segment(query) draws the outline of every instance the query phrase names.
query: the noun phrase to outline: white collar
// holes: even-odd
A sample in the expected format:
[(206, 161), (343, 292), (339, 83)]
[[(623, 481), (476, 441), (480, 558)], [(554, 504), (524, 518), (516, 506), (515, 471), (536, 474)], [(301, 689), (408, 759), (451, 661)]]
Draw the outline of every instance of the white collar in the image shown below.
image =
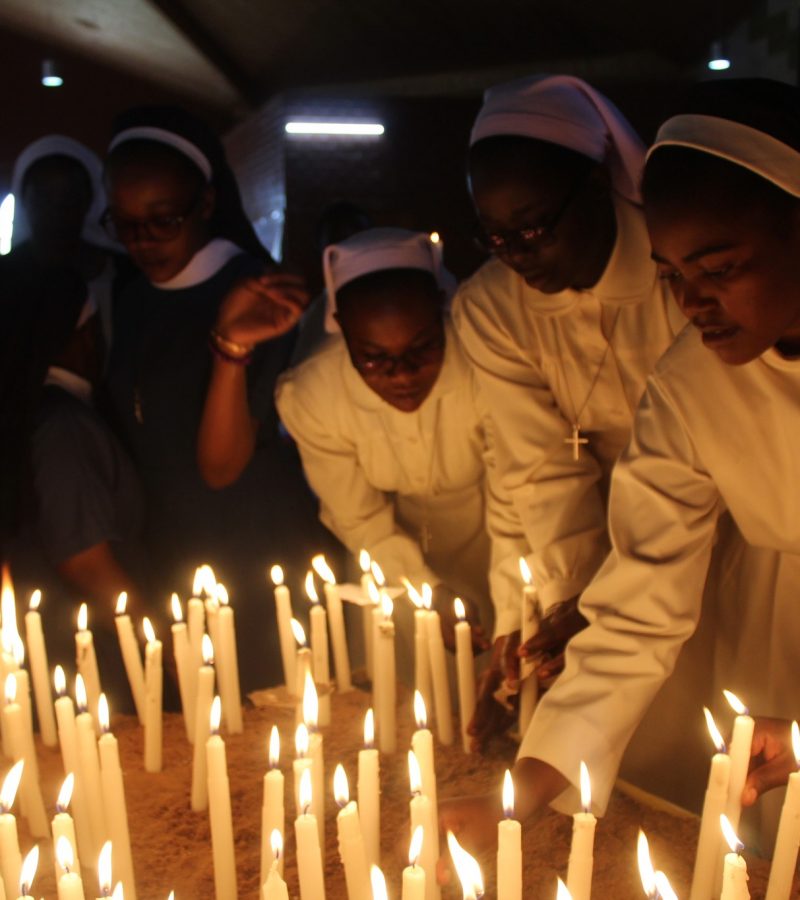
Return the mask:
[(241, 248), (225, 238), (214, 238), (198, 251), (184, 268), (176, 275), (164, 282), (153, 282), (154, 287), (165, 290), (178, 290), (193, 287), (208, 280), (216, 274), (234, 257), (243, 252)]
[(93, 391), (91, 383), (80, 375), (58, 366), (51, 366), (48, 370), (44, 384), (58, 387), (87, 404), (91, 404)]

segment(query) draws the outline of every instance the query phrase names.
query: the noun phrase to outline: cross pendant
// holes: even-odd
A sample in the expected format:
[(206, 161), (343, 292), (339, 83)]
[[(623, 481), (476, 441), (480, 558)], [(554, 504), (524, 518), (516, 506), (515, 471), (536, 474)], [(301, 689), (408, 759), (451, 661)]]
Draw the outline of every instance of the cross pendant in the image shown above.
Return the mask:
[(577, 422), (572, 425), (572, 433), (571, 437), (565, 438), (563, 443), (572, 445), (572, 456), (575, 461), (579, 460), (580, 445), (589, 443), (589, 439), (580, 437), (580, 427)]

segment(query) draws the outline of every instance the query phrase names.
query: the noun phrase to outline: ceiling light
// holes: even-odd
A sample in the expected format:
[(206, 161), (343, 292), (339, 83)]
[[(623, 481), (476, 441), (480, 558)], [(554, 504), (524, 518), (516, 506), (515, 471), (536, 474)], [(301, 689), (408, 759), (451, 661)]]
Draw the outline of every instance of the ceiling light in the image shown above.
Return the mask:
[(360, 136), (381, 136), (385, 131), (383, 124), (376, 122), (316, 121), (315, 122), (295, 120), (286, 123), (285, 130), (288, 134), (315, 135)]
[(48, 87), (59, 87), (63, 85), (63, 78), (59, 73), (54, 61), (50, 59), (45, 59), (42, 64), (42, 76), (41, 81), (43, 86)]
[(707, 64), (708, 69), (715, 71), (723, 71), (731, 68), (731, 62), (725, 52), (721, 41), (714, 41), (711, 45), (709, 58)]

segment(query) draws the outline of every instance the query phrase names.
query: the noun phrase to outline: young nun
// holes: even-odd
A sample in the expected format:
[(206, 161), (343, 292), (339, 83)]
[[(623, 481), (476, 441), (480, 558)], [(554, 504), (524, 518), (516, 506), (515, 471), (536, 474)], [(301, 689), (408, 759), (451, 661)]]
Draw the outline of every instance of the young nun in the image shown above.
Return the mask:
[[(114, 414), (142, 475), (148, 507), (146, 537), (164, 601), (172, 590), (187, 594), (196, 565), (209, 562), (228, 590), (237, 613), (242, 685), (245, 690), (277, 682), (281, 674), (270, 661), (279, 660), (273, 605), (265, 602), (265, 569), (273, 562), (283, 563), (298, 586), (309, 556), (321, 549), (322, 532), (298, 462), (279, 435), (273, 397), (276, 378), (289, 357), (292, 337), (288, 332), (301, 312), (306, 295), (298, 279), (280, 274), (261, 245), (243, 211), (236, 183), (218, 139), (200, 122), (179, 109), (135, 109), (117, 119), (106, 165), (110, 207), (104, 221), (130, 254), (142, 275), (122, 296), (115, 325), (115, 339), (107, 381)], [(248, 341), (248, 327), (275, 308), (269, 291), (294, 300), (283, 307), (288, 315), (258, 348)], [(242, 323), (241, 304), (253, 293), (263, 302)]]
[[(671, 287), (690, 325), (655, 367), (637, 413), (632, 439), (614, 472), (609, 515), (613, 551), (582, 598), (580, 608), (591, 624), (569, 643), (565, 671), (539, 705), (521, 747), (515, 773), (522, 817), (548, 801), (568, 813), (577, 809), (579, 761), (585, 760), (592, 776), (594, 805), (604, 810), (625, 745), (697, 623), (718, 516), (727, 507), (747, 541), (777, 553), (775, 568), (744, 569), (739, 596), (732, 596), (730, 613), (742, 651), (753, 655), (767, 685), (753, 712), (785, 719), (798, 718), (796, 659), (799, 633), (796, 599), (800, 588), (800, 531), (794, 487), (800, 476), (795, 442), (800, 422), (800, 92), (785, 83), (751, 80), (702, 84), (684, 113), (664, 123), (650, 152), (644, 183), (646, 217), (660, 278)], [(742, 798), (746, 804), (788, 775), (787, 728), (771, 721), (759, 723), (753, 745), (754, 763)], [(489, 838), (488, 811), (500, 812), (497, 798), (460, 801), (445, 809), (444, 820), (479, 843)], [(677, 755), (671, 765), (680, 770), (686, 761)], [(745, 632), (754, 622), (758, 640)], [(688, 723), (671, 721), (669, 727), (681, 729)]]
[(397, 229), (376, 227), (325, 249), (324, 266), (328, 302), (327, 329), (336, 332), (316, 355), (282, 377), (278, 391), (278, 407), (282, 420), (298, 443), (306, 475), (321, 502), (321, 519), (353, 554), (364, 547), (381, 566), (390, 583), (405, 577), (418, 587), (426, 581), (434, 587), (434, 602), (449, 625), (444, 636), (452, 646), (453, 599), (458, 594), (473, 611), (476, 643), (483, 646), (493, 618), (490, 594), (499, 602), (516, 593), (516, 569), (520, 543), (500, 537), (490, 545), (486, 520), (499, 533), (510, 512), (497, 489), (493, 459), (493, 435), (487, 406), (448, 320), (445, 298), (453, 279), (442, 266), (442, 243), (432, 243), (428, 235)]

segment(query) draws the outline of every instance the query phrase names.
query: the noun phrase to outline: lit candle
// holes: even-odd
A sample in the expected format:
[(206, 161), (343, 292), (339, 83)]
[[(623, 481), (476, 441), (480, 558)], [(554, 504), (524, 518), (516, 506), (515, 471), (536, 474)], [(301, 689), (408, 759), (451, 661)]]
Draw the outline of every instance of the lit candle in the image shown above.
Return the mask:
[[(83, 679), (88, 702), (88, 709), (96, 712), (101, 691), (99, 671), (95, 651), (92, 632), (88, 628), (88, 608), (85, 602), (80, 605), (77, 620), (77, 630), (75, 637), (77, 668)], [(95, 733), (99, 735), (99, 726), (94, 722)]]
[(397, 740), (396, 729), (396, 674), (395, 651), (395, 627), (392, 620), (393, 604), (387, 593), (383, 592), (381, 596), (381, 604), (382, 620), (379, 625), (375, 650), (375, 680), (380, 684), (377, 692), (378, 704), (376, 710), (379, 744), (382, 753), (391, 754), (395, 752)]
[(510, 771), (506, 770), (503, 784), (502, 795), (505, 818), (498, 823), (497, 884), (497, 900), (521, 900), (522, 892), (521, 824), (513, 819), (514, 807), (514, 790), (513, 781)]
[(439, 900), (441, 893), (436, 877), (436, 867), (439, 855), (438, 825), (430, 799), (422, 793), (421, 773), (418, 761), (412, 749), (408, 754), (409, 777), (411, 794), (410, 808), (410, 836), (418, 828), (422, 827), (424, 836), (419, 856), (419, 862), (426, 874), (426, 885), (425, 890), (426, 900)]
[(380, 863), (380, 793), (379, 756), (378, 751), (374, 746), (374, 711), (370, 708), (365, 715), (364, 724), (364, 748), (358, 752), (358, 777), (357, 784), (359, 813), (368, 861), (371, 865)]
[(48, 821), (39, 783), (39, 772), (32, 731), (21, 705), (16, 701), (18, 682), (16, 676), (20, 673), (9, 673), (6, 680), (5, 689), (6, 703), (2, 711), (11, 752), (11, 758), (16, 762), (24, 760), (24, 767), (20, 789), (20, 803), (32, 835), (36, 837), (47, 837), (49, 833)]
[(295, 734), (295, 743), (296, 757), (293, 762), (295, 812), (297, 818), (303, 814), (303, 807), (300, 790), (303, 776), (306, 771), (311, 772), (311, 760), (309, 756), (309, 736), (306, 724), (302, 723), (297, 726)]
[(427, 709), (423, 696), (419, 691), (415, 691), (413, 705), (417, 728), (412, 737), (411, 746), (419, 764), (421, 776), (421, 791), (430, 800), (434, 820), (438, 822), (438, 805), (437, 786), (435, 768), (433, 735), (427, 726)]
[(124, 888), (127, 900), (137, 900), (124, 786), (117, 739), (110, 731), (110, 720), (108, 704), (104, 693), (99, 700), (98, 718), (102, 732), (98, 744), (101, 772), (101, 780), (109, 835), (114, 847), (117, 871)]
[(192, 591), (193, 596), (189, 600), (187, 604), (187, 627), (191, 649), (192, 665), (192, 671), (196, 677), (198, 669), (203, 665), (202, 640), (205, 633), (205, 610), (203, 601), (200, 597), (203, 587), (204, 569), (200, 566), (195, 573)]
[(115, 609), (115, 624), (121, 653), (129, 685), (140, 724), (144, 726), (145, 716), (145, 694), (144, 671), (140, 652), (130, 616), (127, 612), (127, 592), (120, 592)]
[(662, 871), (655, 871), (655, 884), (658, 900), (679, 900), (667, 877)]
[(484, 894), (483, 880), (479, 865), (475, 859), (461, 847), (454, 834), (449, 830), (447, 834), (448, 848), (462, 886), (463, 900), (479, 900)]
[(714, 892), (715, 879), (719, 861), (723, 855), (722, 835), (719, 827), (720, 817), (726, 809), (730, 775), (730, 758), (725, 751), (725, 744), (710, 711), (704, 707), (704, 711), (707, 727), (717, 751), (712, 758), (704, 801), (690, 896), (690, 900), (708, 900)]
[(747, 886), (748, 877), (746, 864), (741, 854), (744, 846), (737, 836), (735, 830), (726, 816), (722, 815), (719, 819), (723, 834), (730, 847), (731, 852), (726, 854), (724, 860), (722, 891), (720, 900), (749, 900), (750, 896)]
[(13, 648), (12, 653), (15, 663), (14, 667), (11, 671), (17, 685), (16, 692), (17, 702), (22, 709), (25, 729), (31, 736), (33, 742), (33, 717), (31, 697), (30, 680), (28, 672), (23, 668), (25, 660), (25, 647), (20, 635), (16, 634), (13, 640)]
[(309, 746), (308, 753), (311, 760), (311, 768), (313, 789), (312, 812), (317, 821), (321, 846), (325, 846), (324, 783), (324, 770), (323, 739), (318, 730), (319, 704), (316, 688), (310, 673), (307, 673), (305, 688), (303, 696), (303, 714), (304, 722), (308, 730), (309, 740)]
[(302, 721), (302, 701), (307, 673), (311, 673), (313, 678), (312, 659), (311, 651), (308, 647), (304, 629), (297, 619), (292, 618), (290, 624), (297, 646), (295, 661), (295, 675), (296, 679), (294, 693), (297, 698), (296, 722)]
[(566, 884), (574, 900), (590, 900), (593, 865), (593, 849), (596, 824), (596, 818), (591, 812), (591, 788), (588, 770), (584, 762), (580, 762), (580, 789), (582, 810), (573, 816), (572, 838)]
[(339, 809), (337, 816), (337, 833), (340, 859), (344, 868), (348, 900), (371, 900), (368, 884), (369, 866), (358, 811), (357, 804), (349, 799), (349, 786), (344, 767), (339, 763), (334, 772), (334, 796)]
[(300, 813), (295, 821), (296, 848), (301, 900), (325, 900), (324, 876), (318, 828), (314, 815), (310, 813), (312, 798), (312, 782), (310, 769), (302, 773), (299, 790)]
[(282, 831), (273, 828), (270, 839), (270, 843), (273, 859), (269, 872), (266, 879), (262, 878), (261, 900), (290, 900), (287, 887), (281, 876), (283, 865), (283, 844)]
[(295, 645), (291, 627), (292, 614), (290, 593), (288, 588), (284, 583), (284, 574), (282, 568), (278, 565), (274, 565), (271, 569), (270, 574), (274, 589), (274, 598), (278, 631), (285, 683), (288, 692), (293, 694), (296, 688), (295, 659)]
[(217, 666), (224, 720), (229, 733), (238, 734), (243, 732), (243, 725), (234, 611), (230, 605), (227, 591), (222, 584), (218, 584), (216, 595), (219, 605), (218, 616), (218, 625), (219, 645), (215, 644), (218, 653)]
[(465, 752), (470, 752), (470, 739), (467, 729), (475, 711), (475, 675), (471, 628), (466, 619), (466, 614), (463, 602), (459, 597), (454, 599), (454, 611), (458, 621), (455, 627), (457, 674), (458, 683), (461, 730), (463, 748)]
[(23, 772), (24, 761), (19, 761), (7, 773), (0, 790), (0, 869), (7, 897), (13, 897), (19, 885), (22, 860), (19, 845), (17, 828), (15, 816), (11, 812)]
[(376, 561), (372, 560), (370, 564), (370, 570), (371, 576), (367, 585), (368, 597), (371, 604), (369, 615), (371, 623), (371, 641), (373, 649), (373, 668), (371, 673), (373, 690), (372, 705), (376, 711), (378, 707), (377, 686), (375, 672), (375, 658), (379, 627), (382, 620), (380, 589), (385, 586), (385, 579), (382, 569)]
[(729, 751), (730, 759), (730, 777), (726, 815), (734, 832), (738, 827), (741, 811), (741, 799), (747, 776), (751, 755), (751, 747), (755, 723), (745, 706), (737, 696), (729, 691), (723, 691), (726, 699), (737, 714), (734, 722)]
[(370, 870), (369, 885), (370, 889), (366, 895), (373, 900), (388, 900), (388, 895), (386, 885), (385, 878), (380, 868), (373, 865)]
[(442, 744), (448, 746), (453, 743), (452, 710), (444, 644), (441, 632), (440, 615), (432, 609), (432, 593), (430, 585), (424, 584), (422, 594), (424, 603), (428, 613), (426, 621), (434, 700), (435, 704), (437, 733)]
[(31, 596), (29, 609), (25, 617), (26, 634), (34, 693), (41, 737), (45, 746), (54, 747), (57, 743), (57, 733), (50, 686), (48, 661), (39, 607), (41, 600), (41, 591), (35, 590)]
[[(523, 581), (520, 640), (522, 645), (537, 633), (539, 625), (539, 607), (536, 589), (533, 584), (531, 571), (525, 557), (520, 557), (519, 562), (520, 571)], [(519, 728), (521, 736), (525, 734), (533, 714), (538, 698), (538, 684), (533, 664), (528, 660), (521, 660), (520, 666)]]
[(171, 609), (174, 622), (171, 627), (171, 631), (173, 642), (173, 651), (177, 672), (179, 692), (188, 742), (192, 743), (194, 739), (194, 721), (196, 698), (196, 679), (191, 678), (191, 670), (192, 666), (190, 645), (187, 626), (183, 619), (183, 614), (181, 604), (177, 594), (173, 593), (171, 597)]
[(107, 835), (97, 743), (94, 732), (94, 719), (88, 711), (86, 690), (82, 676), (79, 673), (76, 677), (75, 695), (79, 712), (75, 719), (76, 737), (80, 774), (80, 785), (86, 801), (92, 842), (90, 852), (86, 853), (86, 848), (81, 848), (84, 859), (96, 857)]
[(36, 844), (27, 855), (23, 861), (20, 875), (19, 886), (19, 896), (18, 900), (34, 900), (30, 893), (38, 865), (39, 853), (39, 848)]
[(324, 589), (328, 613), (330, 620), (330, 629), (334, 658), (337, 686), (340, 693), (352, 690), (351, 674), (342, 603), (335, 577), (324, 556), (320, 554), (312, 558), (312, 565), (314, 569), (324, 582)]
[[(66, 839), (71, 849), (72, 856), (69, 869), (80, 875), (80, 866), (74, 849), (77, 845), (74, 822), (68, 810), (72, 797), (74, 785), (74, 773), (69, 773), (66, 777), (59, 792), (56, 807), (56, 813), (51, 822), (51, 829), (53, 844), (57, 847), (60, 839)], [(61, 867), (56, 854), (56, 881), (58, 882), (61, 872)]]
[(73, 843), (64, 835), (54, 838), (55, 852), (56, 881), (58, 900), (85, 900), (84, 891), (79, 868), (75, 856)]
[(305, 590), (311, 605), (309, 620), (313, 678), (320, 689), (320, 708), (319, 723), (324, 726), (330, 724), (330, 699), (328, 693), (330, 678), (328, 642), (327, 613), (320, 603), (314, 582), (313, 572), (309, 571), (306, 576), (305, 583)]
[(557, 878), (557, 889), (556, 900), (572, 900), (571, 894), (564, 883), (561, 878)]
[(409, 855), (409, 865), (403, 869), (402, 878), (402, 900), (425, 900), (426, 873), (418, 864), (423, 843), (424, 831), (423, 826), (418, 826), (414, 831), (410, 842)]
[[(14, 657), (14, 646), (18, 633), (16, 621), (16, 611), (15, 596), (8, 566), (5, 563), (2, 567), (2, 588), (0, 592), (0, 642), (2, 649), (0, 656), (0, 685), (4, 686), (8, 673), (18, 670), (18, 665)], [(2, 736), (3, 755), (9, 758), (12, 756), (3, 719), (0, 715), (0, 732)], [(16, 883), (13, 888), (16, 892)]]
[(225, 745), (218, 732), (221, 718), (221, 701), (218, 696), (213, 699), (210, 716), (210, 735), (206, 743), (210, 828), (211, 832), (215, 890), (217, 900), (237, 900), (236, 870), (230, 794)]
[(373, 674), (373, 643), (372, 616), (373, 602), (369, 587), (372, 582), (371, 571), (371, 560), (369, 554), (365, 549), (360, 549), (359, 554), (359, 565), (362, 573), (361, 578), (361, 589), (363, 602), (362, 609), (362, 622), (365, 653), (365, 664), (368, 677), (372, 680)]
[(101, 895), (97, 900), (102, 900), (111, 896), (112, 888), (112, 845), (111, 841), (106, 841), (100, 851), (97, 868), (99, 886)]
[(207, 630), (216, 649), (219, 643), (217, 623), (218, 606), (217, 595), (217, 582), (212, 567), (205, 565), (201, 567), (202, 571), (201, 582), (202, 586), (201, 593), (204, 598), (204, 607), (205, 619)]
[(414, 607), (414, 636), (415, 690), (422, 695), (426, 709), (433, 711), (433, 701), (431, 679), (430, 657), (428, 645), (427, 626), (428, 611), (425, 609), (422, 596), (406, 578), (402, 579), (408, 595)]
[(274, 855), (274, 848), (270, 851), (269, 837), (277, 830), (282, 841), (285, 825), (284, 796), (284, 777), (279, 768), (280, 746), (280, 739), (277, 727), (273, 725), (270, 733), (268, 757), (269, 769), (263, 778), (263, 789), (261, 835), (261, 858), (260, 883), (263, 885), (267, 879), (271, 868), (278, 866), (278, 874), (283, 875), (283, 854)]
[[(765, 900), (788, 900), (791, 891), (793, 878), (796, 868), (800, 838), (800, 771), (790, 774), (781, 814), (773, 856), (767, 892)], [(791, 725), (791, 734), (793, 750), (798, 769), (800, 769), (800, 730), (796, 721)]]
[(152, 624), (148, 618), (143, 617), (143, 629), (147, 643), (145, 649), (145, 690), (144, 765), (145, 771), (152, 773), (160, 772), (162, 768), (162, 707), (163, 685), (162, 654), (162, 642), (157, 639)]
[(195, 811), (206, 810), (208, 802), (208, 789), (205, 746), (209, 733), (209, 719), (214, 692), (215, 677), (213, 645), (209, 636), (204, 634), (202, 640), (203, 665), (198, 671), (195, 722), (195, 735), (193, 753), (193, 766), (191, 800), (191, 808)]

